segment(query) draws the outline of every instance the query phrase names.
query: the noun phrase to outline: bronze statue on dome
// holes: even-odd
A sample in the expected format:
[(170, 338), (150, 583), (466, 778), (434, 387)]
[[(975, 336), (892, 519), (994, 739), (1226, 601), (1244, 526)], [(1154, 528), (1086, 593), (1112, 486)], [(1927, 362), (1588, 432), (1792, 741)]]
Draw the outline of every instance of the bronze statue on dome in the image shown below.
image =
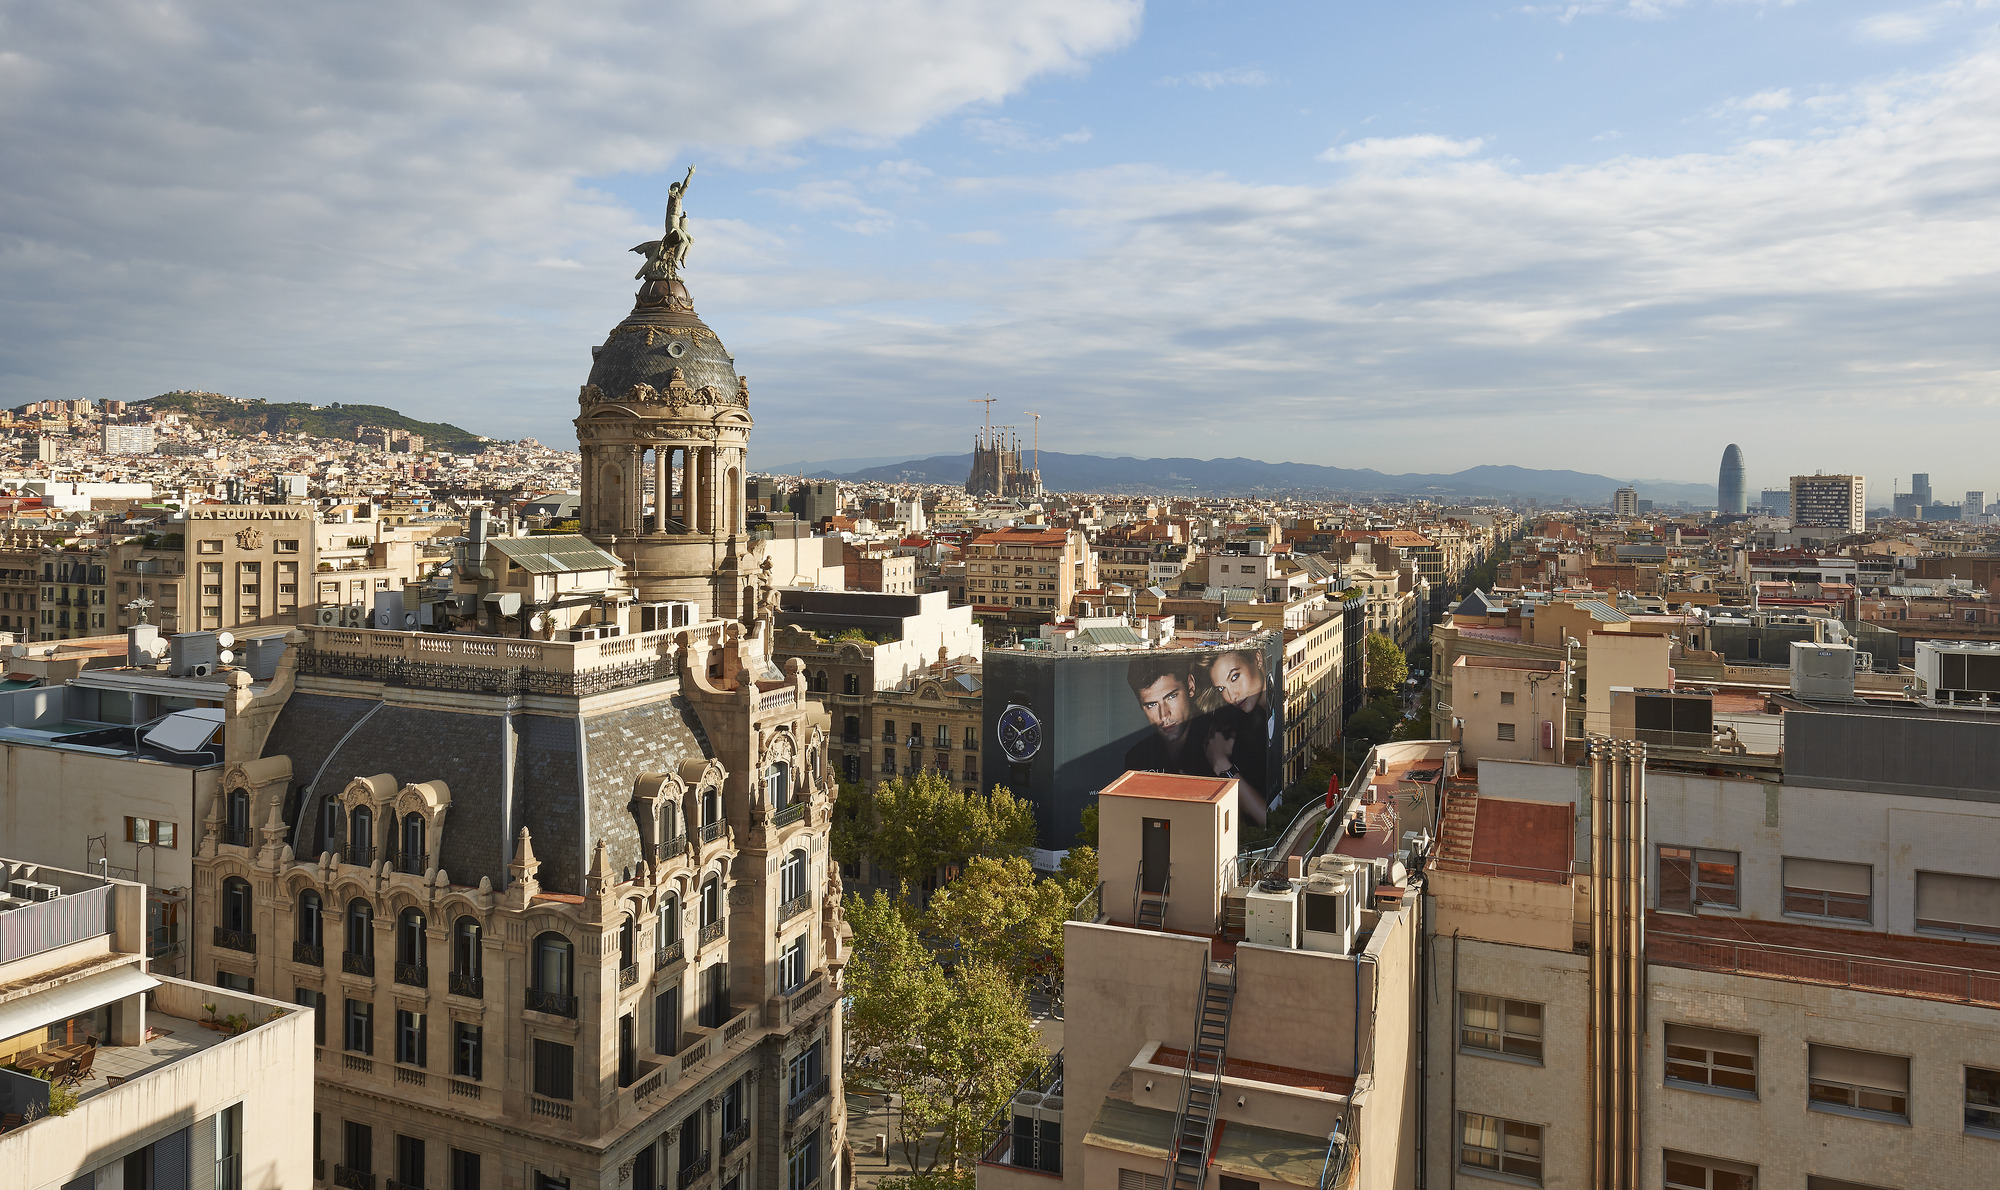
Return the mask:
[(636, 274), (635, 278), (658, 284), (663, 288), (675, 281), (683, 268), (692, 239), (684, 206), (684, 196), (695, 172), (695, 167), (691, 165), (684, 180), (670, 185), (662, 238), (636, 246), (630, 251), (644, 255), (646, 262)]

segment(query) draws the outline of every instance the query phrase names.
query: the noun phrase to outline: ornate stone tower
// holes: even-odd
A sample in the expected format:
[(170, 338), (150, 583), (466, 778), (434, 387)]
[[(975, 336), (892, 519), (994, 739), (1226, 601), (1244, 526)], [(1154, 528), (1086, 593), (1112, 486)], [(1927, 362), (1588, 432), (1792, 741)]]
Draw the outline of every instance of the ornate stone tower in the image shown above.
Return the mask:
[(640, 601), (689, 600), (699, 603), (706, 617), (753, 619), (764, 587), (760, 553), (745, 533), (745, 463), (750, 429), (747, 385), (715, 333), (699, 317), (677, 271), (687, 243), (679, 183), (668, 208), (666, 237), (633, 249), (647, 256), (634, 309), (594, 351), (588, 382), (581, 388), (577, 432), (582, 461), (581, 532), (626, 563)]

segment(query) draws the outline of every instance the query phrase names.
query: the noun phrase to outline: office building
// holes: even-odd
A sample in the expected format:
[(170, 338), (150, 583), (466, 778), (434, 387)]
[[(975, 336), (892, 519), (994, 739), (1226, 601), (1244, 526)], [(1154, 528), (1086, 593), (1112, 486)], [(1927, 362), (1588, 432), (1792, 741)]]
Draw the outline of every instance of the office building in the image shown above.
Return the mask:
[(1817, 474), (1809, 476), (1794, 476), (1791, 480), (1791, 518), (1795, 527), (1814, 527), (1835, 529), (1850, 533), (1859, 533), (1865, 528), (1866, 512), (1865, 478), (1858, 475), (1836, 475)]
[(210, 1187), (217, 1190), (309, 1185), (324, 1176), (313, 1135), (314, 1017), (285, 1002), (161, 975), (147, 966), (145, 885), (10, 858), (0, 862), (8, 893), (0, 916), (0, 1059), (0, 1167), (5, 1185), (32, 1188)]
[(1721, 515), (1740, 515), (1747, 512), (1744, 460), (1740, 447), (1732, 443), (1727, 446), (1723, 454), (1719, 472), (1717, 512)]
[(1763, 489), (1760, 495), (1760, 503), (1772, 516), (1789, 517), (1791, 508), (1791, 495), (1789, 489)]
[(1985, 496), (1983, 491), (1975, 490), (1968, 490), (1965, 495), (1963, 506), (1963, 516), (1967, 519), (1983, 515), (1985, 511)]
[(106, 455), (147, 455), (154, 451), (156, 444), (155, 429), (149, 425), (140, 425), (108, 423), (100, 428), (100, 448)]
[(1912, 474), (1911, 492), (1916, 498), (1920, 506), (1929, 506), (1932, 502), (1932, 489), (1929, 473), (1916, 473)]
[(1635, 488), (1628, 486), (1617, 489), (1613, 498), (1613, 512), (1616, 517), (1627, 518), (1636, 516), (1638, 512), (1638, 496)]

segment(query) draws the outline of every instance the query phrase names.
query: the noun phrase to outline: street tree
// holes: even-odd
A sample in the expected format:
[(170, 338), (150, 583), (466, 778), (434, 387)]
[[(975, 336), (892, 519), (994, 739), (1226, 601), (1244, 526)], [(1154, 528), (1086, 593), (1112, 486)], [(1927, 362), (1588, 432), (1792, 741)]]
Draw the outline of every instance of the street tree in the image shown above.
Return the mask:
[(1368, 635), (1365, 641), (1365, 688), (1372, 694), (1396, 692), (1408, 678), (1407, 661), (1401, 648), (1388, 636), (1377, 633)]

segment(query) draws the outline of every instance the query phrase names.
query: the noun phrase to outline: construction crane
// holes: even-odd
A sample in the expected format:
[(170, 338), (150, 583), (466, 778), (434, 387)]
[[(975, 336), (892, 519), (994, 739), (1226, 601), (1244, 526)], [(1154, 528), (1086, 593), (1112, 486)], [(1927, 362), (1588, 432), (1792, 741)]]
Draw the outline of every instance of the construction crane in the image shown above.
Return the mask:
[(1037, 411), (1023, 411), (1024, 415), (1030, 416), (1035, 419), (1034, 436), (1034, 470), (1039, 473), (1039, 422), (1042, 415)]
[(992, 398), (990, 394), (981, 398), (967, 398), (970, 403), (981, 403), (987, 407), (984, 411), (985, 433), (990, 439), (992, 428), (990, 417), (990, 406), (997, 401), (997, 398)]

